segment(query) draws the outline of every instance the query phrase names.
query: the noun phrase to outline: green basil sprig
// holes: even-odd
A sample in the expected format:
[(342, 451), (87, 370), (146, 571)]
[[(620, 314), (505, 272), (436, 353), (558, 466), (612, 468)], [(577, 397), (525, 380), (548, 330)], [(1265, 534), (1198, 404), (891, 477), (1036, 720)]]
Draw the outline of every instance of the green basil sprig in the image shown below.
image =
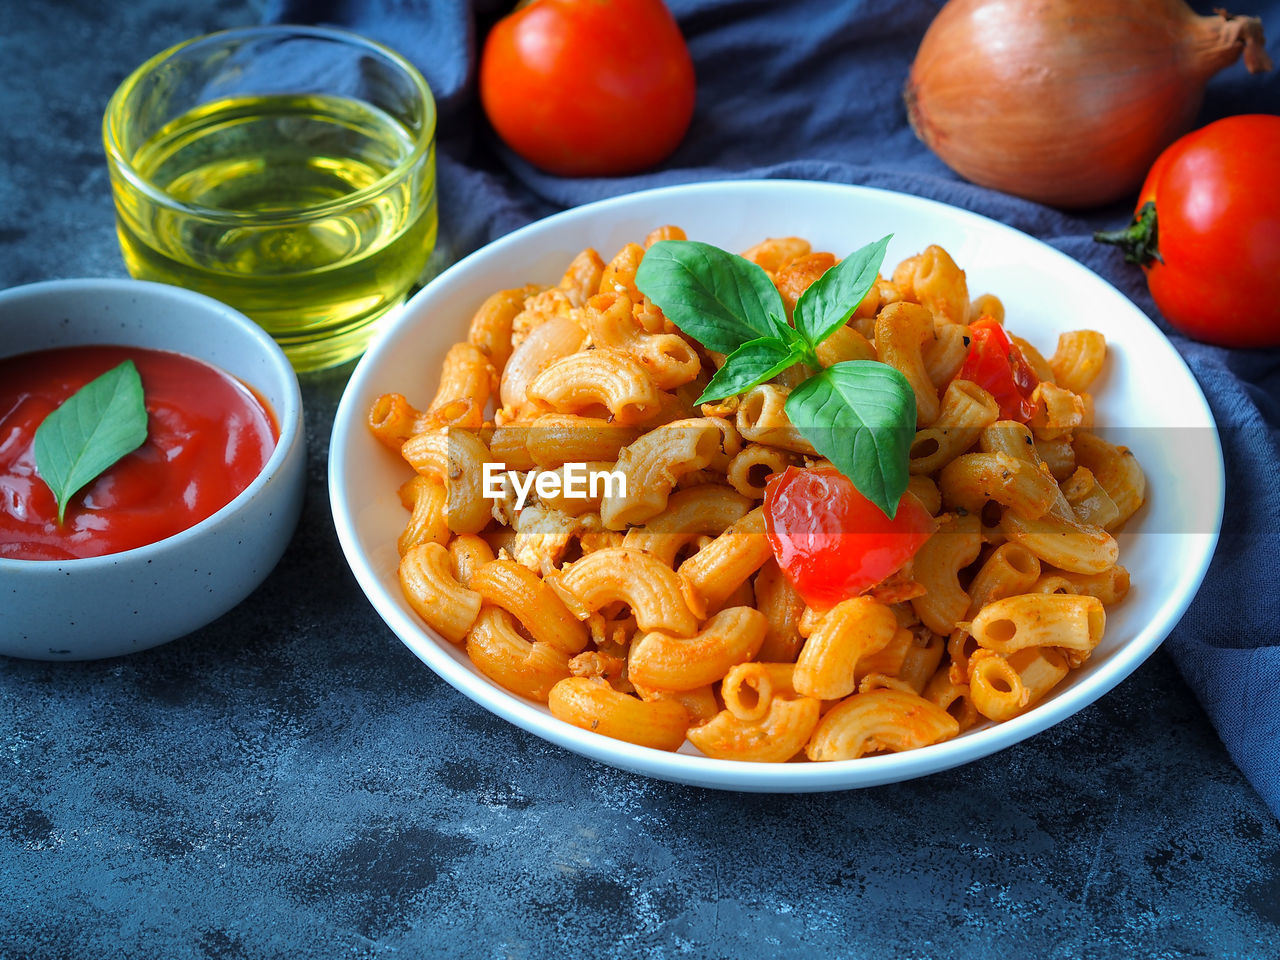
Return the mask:
[(54, 494), (58, 505), (58, 524), (63, 524), (68, 503), (76, 493), (123, 457), (141, 446), (147, 436), (147, 418), (141, 381), (133, 360), (127, 360), (85, 385), (50, 413), (35, 431), (34, 448), (37, 472)]
[(915, 432), (916, 412), (914, 395), (908, 381), (893, 367), (874, 361), (848, 361), (823, 369), (816, 356), (816, 347), (845, 324), (876, 281), (891, 235), (852, 253), (810, 285), (795, 304), (792, 326), (786, 322), (782, 298), (762, 267), (711, 245), (690, 241), (661, 241), (648, 250), (636, 272), (636, 284), (679, 328), (709, 349), (728, 355), (698, 400), (700, 404), (739, 394), (773, 378), (797, 362), (819, 371), (791, 391), (785, 409), (795, 429), (892, 520), (908, 482), (907, 454)]
[(783, 337), (786, 326), (784, 302), (766, 273), (756, 264), (711, 245), (694, 241), (662, 241), (653, 245), (645, 254), (636, 275), (637, 285), (680, 329), (694, 337), (708, 349), (728, 354), (754, 338)]
[(798, 385), (787, 398), (785, 410), (795, 428), (855, 484), (860, 492), (892, 519), (909, 482), (908, 451), (914, 438), (917, 412), (914, 394), (904, 376), (893, 367), (876, 361), (859, 360), (839, 363), (825, 369)]

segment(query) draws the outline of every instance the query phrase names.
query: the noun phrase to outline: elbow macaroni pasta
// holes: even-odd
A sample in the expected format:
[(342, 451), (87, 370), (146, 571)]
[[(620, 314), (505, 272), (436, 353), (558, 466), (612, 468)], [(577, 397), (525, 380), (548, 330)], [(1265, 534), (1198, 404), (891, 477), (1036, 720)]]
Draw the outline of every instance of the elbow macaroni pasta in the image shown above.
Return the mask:
[[(480, 672), (514, 694), (547, 704), (552, 715), (574, 726), (650, 748), (675, 751), (687, 743), (710, 758), (756, 762), (829, 761), (924, 747), (982, 724), (1009, 721), (1042, 701), (1098, 647), (1106, 625), (1106, 606), (1122, 601), (1131, 587), (1114, 535), (1145, 502), (1145, 478), (1132, 453), (1095, 435), (1090, 392), (1106, 369), (1106, 338), (1092, 330), (1064, 331), (1049, 358), (1011, 335), (1039, 379), (1028, 424), (1000, 419), (1001, 404), (980, 384), (960, 379), (978, 317), (1005, 323), (1005, 305), (991, 293), (972, 297), (964, 273), (943, 248), (932, 245), (879, 278), (852, 314), (815, 352), (821, 365), (875, 359), (898, 368), (914, 389), (918, 429), (909, 451), (910, 491), (936, 519), (937, 529), (903, 569), (878, 586), (827, 609), (811, 609), (772, 555), (762, 503), (770, 477), (821, 462), (786, 416), (786, 396), (807, 374), (795, 368), (734, 397), (699, 406), (694, 402), (723, 359), (682, 334), (636, 286), (636, 271), (652, 243), (686, 236), (668, 225), (606, 259), (590, 248), (576, 255), (556, 285), (512, 287), (479, 303), (464, 340), (448, 350), (434, 391), (414, 402), (399, 392), (374, 398), (367, 421), (373, 436), (414, 470), (397, 493), (408, 514), (397, 544), (404, 600), (431, 630), (465, 650)], [(789, 316), (800, 296), (838, 260), (798, 237), (768, 239), (742, 253), (772, 277)], [(539, 483), (521, 507), (510, 491), (538, 479), (567, 483), (570, 464), (622, 474), (628, 483), (578, 496)], [(485, 496), (484, 467), (497, 462), (510, 472), (499, 497)]]

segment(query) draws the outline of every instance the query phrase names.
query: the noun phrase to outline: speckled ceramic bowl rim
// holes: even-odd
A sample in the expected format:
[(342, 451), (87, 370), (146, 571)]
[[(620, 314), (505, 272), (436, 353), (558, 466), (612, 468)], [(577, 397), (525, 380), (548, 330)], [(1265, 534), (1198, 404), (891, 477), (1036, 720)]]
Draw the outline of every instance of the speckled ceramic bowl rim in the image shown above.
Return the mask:
[[(143, 563), (162, 555), (173, 546), (198, 537), (249, 502), (281, 468), (302, 430), (302, 399), (296, 373), (281, 348), (264, 330), (242, 313), (217, 300), (202, 294), (174, 286), (147, 281), (121, 278), (76, 278), (36, 282), (0, 291), (0, 316), (12, 304), (22, 301), (102, 290), (145, 296), (168, 296), (188, 303), (193, 309), (217, 316), (241, 329), (269, 362), (268, 370), (283, 386), (284, 407), (273, 411), (280, 434), (271, 455), (252, 482), (228, 503), (205, 519), (169, 537), (137, 548), (101, 556), (55, 561), (0, 558), (0, 572), (21, 570), (29, 572), (46, 567), (85, 572), (131, 562)], [(195, 358), (227, 374), (221, 366), (194, 353)], [(16, 355), (0, 344), (0, 359)], [(262, 392), (261, 384), (250, 384), (257, 391)]]

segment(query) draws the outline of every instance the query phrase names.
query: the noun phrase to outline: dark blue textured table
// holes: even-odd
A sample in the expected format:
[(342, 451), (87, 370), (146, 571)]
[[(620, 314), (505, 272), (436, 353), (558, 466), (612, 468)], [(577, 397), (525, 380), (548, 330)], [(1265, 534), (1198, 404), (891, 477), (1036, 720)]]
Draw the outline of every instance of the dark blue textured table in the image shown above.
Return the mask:
[[(685, 788), (631, 776), (574, 757), (491, 717), (433, 676), (381, 624), (348, 574), (329, 520), (324, 474), (329, 425), (349, 368), (303, 379), (312, 467), (303, 524), (278, 570), (246, 603), (203, 631), (155, 651), (101, 663), (52, 665), (0, 660), (0, 958), (198, 957), (415, 956), (440, 952), (519, 957), (620, 953), (709, 956), (1280, 957), (1280, 827), (1236, 771), (1170, 661), (1160, 652), (1100, 703), (1028, 742), (962, 769), (896, 786), (823, 796), (744, 796)], [(104, 12), (100, 3), (7, 0), (0, 7), (0, 287), (61, 276), (122, 275), (99, 136), (101, 111), (112, 88), (145, 56), (191, 34), (257, 20), (254, 5), (232, 0), (193, 8), (180, 0), (144, 0)]]

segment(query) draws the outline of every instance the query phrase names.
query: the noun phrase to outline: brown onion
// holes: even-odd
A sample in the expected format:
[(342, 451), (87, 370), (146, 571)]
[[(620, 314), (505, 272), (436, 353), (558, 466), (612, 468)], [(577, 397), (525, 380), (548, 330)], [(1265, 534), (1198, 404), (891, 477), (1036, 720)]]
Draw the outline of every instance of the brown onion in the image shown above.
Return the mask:
[(1160, 151), (1189, 128), (1197, 115), (1208, 78), (1243, 56), (1251, 73), (1270, 69), (1260, 20), (1252, 17), (1198, 16), (1181, 0), (950, 0), (927, 30), (903, 91), (913, 129), (953, 170), (975, 183), (1051, 205), (1078, 208), (1116, 200), (1135, 190)]

